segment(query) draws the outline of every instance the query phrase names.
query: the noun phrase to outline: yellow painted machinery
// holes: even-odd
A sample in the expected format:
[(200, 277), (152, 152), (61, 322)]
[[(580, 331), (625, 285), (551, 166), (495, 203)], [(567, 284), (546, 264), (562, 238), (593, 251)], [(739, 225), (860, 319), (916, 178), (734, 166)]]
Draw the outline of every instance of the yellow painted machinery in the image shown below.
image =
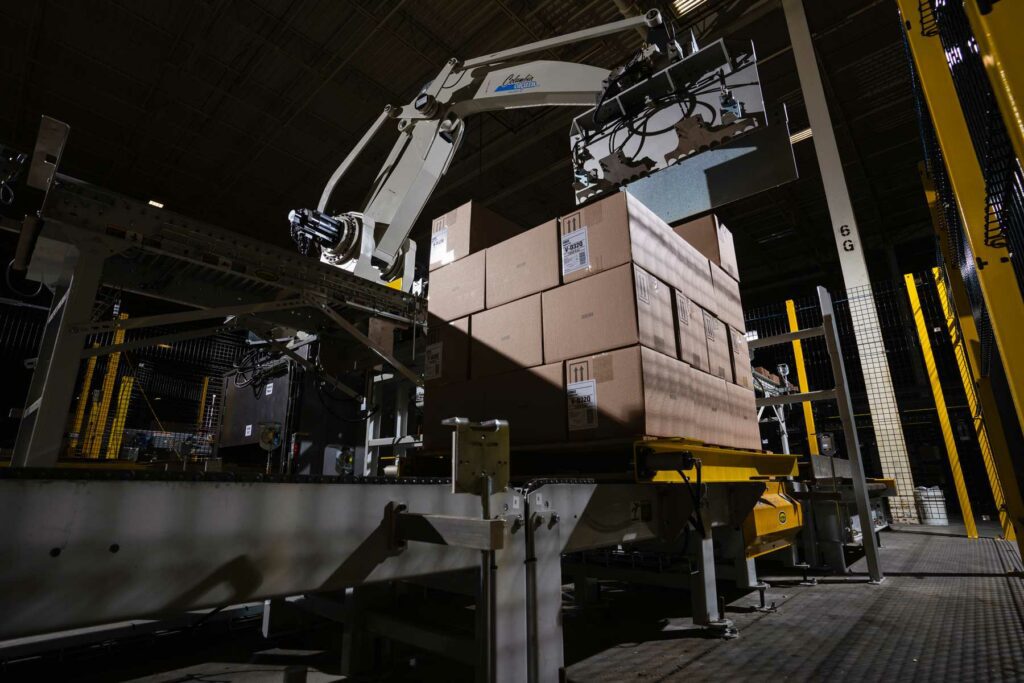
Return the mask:
[(784, 481), (771, 481), (766, 484), (766, 489), (743, 523), (742, 527), (745, 544), (745, 552), (748, 559), (755, 558), (792, 545), (803, 525), (803, 513), (801, 504), (786, 492)]

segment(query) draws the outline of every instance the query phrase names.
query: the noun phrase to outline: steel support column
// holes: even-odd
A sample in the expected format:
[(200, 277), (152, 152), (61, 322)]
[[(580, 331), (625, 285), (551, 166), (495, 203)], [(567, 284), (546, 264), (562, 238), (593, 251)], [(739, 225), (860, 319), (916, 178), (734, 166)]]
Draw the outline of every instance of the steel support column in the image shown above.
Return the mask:
[(918, 0), (898, 0), (915, 67), (941, 149), (951, 187), (955, 195), (964, 231), (975, 259), (977, 277), (982, 291), (1014, 404), (1017, 420), (1024, 425), (1024, 354), (1019, 353), (1024, 327), (1024, 296), (1016, 278), (1010, 256), (1006, 249), (986, 239), (988, 207), (986, 200), (986, 184), (949, 69), (946, 55), (938, 35), (922, 30)]
[(902, 425), (898, 411), (862, 246), (828, 107), (802, 0), (782, 0), (801, 87), (814, 137), (814, 144), (836, 241), (843, 278), (849, 297), (851, 315), (867, 392), (868, 401), (879, 457), (884, 476), (897, 480), (900, 496), (890, 499), (891, 511), (897, 522), (914, 523), (918, 521), (912, 495), (913, 483)]
[[(1024, 356), (1019, 351), (1024, 321), (1024, 299), (1007, 252), (986, 240), (986, 185), (951, 75), (939, 36), (923, 30), (918, 3), (913, 0), (898, 0), (912, 57), (940, 147), (950, 185), (955, 196), (962, 227), (975, 259), (976, 273), (1013, 400), (1017, 421), (1024, 423)], [(982, 375), (978, 332), (961, 273), (953, 266), (947, 270), (956, 310), (993, 448), (993, 456), (1006, 499), (1007, 511), (1015, 527), (1018, 546), (1024, 553), (1024, 499), (1004, 436), (999, 406), (989, 378)], [(940, 242), (945, 263), (952, 265), (958, 262), (951, 257), (948, 239), (942, 222), (938, 220), (938, 199), (927, 175), (922, 173), (936, 231), (943, 233)]]
[(838, 340), (838, 331), (835, 321), (831, 298), (825, 288), (817, 287), (822, 312), (824, 335), (836, 384), (836, 401), (846, 440), (855, 500), (862, 531), (862, 541), (867, 561), (869, 574), (873, 582), (881, 582), (884, 578), (878, 554), (878, 542), (875, 534), (855, 418), (846, 378), (845, 366)]
[(84, 335), (71, 330), (73, 322), (88, 319), (100, 282), (105, 254), (85, 246), (79, 248), (75, 259), (66, 265), (71, 274), (66, 289), (55, 292), (54, 299), (40, 346), (37, 364), (34, 371), (17, 435), (12, 465), (20, 467), (46, 467), (55, 465), (59, 456), (79, 368)]
[(963, 5), (983, 58), (983, 63), (1018, 158), (1024, 160), (1024, 41), (1020, 41), (1020, 30), (1024, 23), (1024, 6), (1019, 2), (999, 2), (991, 0), (964, 0)]

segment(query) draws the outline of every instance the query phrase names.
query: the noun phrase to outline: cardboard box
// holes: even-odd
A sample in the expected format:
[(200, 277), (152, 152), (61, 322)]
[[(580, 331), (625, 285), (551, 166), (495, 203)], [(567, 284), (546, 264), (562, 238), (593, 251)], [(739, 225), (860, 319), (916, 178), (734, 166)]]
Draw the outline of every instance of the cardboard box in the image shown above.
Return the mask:
[(666, 437), (685, 435), (693, 431), (696, 412), (690, 382), (693, 371), (683, 362), (641, 346), (633, 346), (624, 349), (572, 359), (566, 362), (566, 400), (568, 439), (574, 441), (615, 438), (631, 438), (645, 435)]
[(466, 317), (451, 322), (447, 322), (435, 316), (428, 315), (428, 329), (424, 354), (424, 378), (429, 385), (441, 385), (464, 381), (469, 378), (470, 318)]
[(543, 339), (542, 334), (541, 295), (536, 294), (473, 315), (471, 325), (472, 340), (470, 354), (471, 377), (478, 378), (508, 372), (521, 368), (541, 365), (543, 361)]
[(671, 289), (641, 268), (627, 264), (599, 274), (543, 293), (542, 298), (544, 345), (544, 358), (548, 363), (632, 345), (640, 344), (675, 357), (676, 348)]
[(731, 440), (727, 432), (730, 427), (726, 414), (727, 382), (719, 377), (697, 370), (692, 370), (690, 378), (691, 398), (695, 409), (690, 431), (681, 435), (698, 439), (710, 444), (725, 445)]
[(709, 372), (708, 347), (703, 318), (703, 310), (690, 299), (678, 291), (673, 290), (674, 306), (674, 315), (676, 324), (678, 351), (678, 357), (693, 367), (704, 372)]
[(706, 257), (673, 232), (671, 228), (638, 200), (625, 192), (619, 192), (562, 217), (560, 224), (561, 276), (565, 284), (632, 262), (638, 265), (666, 284), (685, 292), (701, 306), (710, 307), (714, 298), (714, 290)]
[(557, 221), (553, 220), (504, 241), (486, 250), (486, 307), (491, 308), (558, 286), (560, 282)]
[(490, 377), (485, 394), (486, 411), (491, 418), (508, 420), (510, 427), (510, 442), (512, 446), (530, 444), (556, 444), (566, 441), (566, 408), (563, 363), (559, 362), (532, 368), (525, 368), (501, 375)]
[(485, 252), (479, 252), (430, 273), (428, 295), (428, 312), (447, 322), (470, 315), (485, 308)]
[(762, 450), (762, 443), (759, 425), (757, 419), (757, 412), (754, 391), (732, 384), (726, 384), (726, 398), (727, 412), (731, 427), (729, 436), (730, 442), (725, 444), (736, 448)]
[(517, 225), (480, 205), (473, 202), (469, 202), (437, 218), (432, 222), (429, 261), (429, 267), (431, 271), (469, 256), (511, 237), (521, 232), (521, 228)]
[(702, 311), (706, 341), (708, 350), (709, 370), (711, 374), (729, 382), (733, 382), (733, 365), (728, 336), (728, 326), (707, 311)]
[(717, 265), (736, 280), (740, 280), (735, 250), (733, 235), (720, 221), (716, 215), (709, 214), (700, 218), (673, 227), (673, 230), (713, 263)]
[(711, 262), (710, 266), (715, 293), (714, 305), (710, 309), (722, 320), (739, 330), (745, 330), (745, 323), (739, 287), (738, 282), (722, 269)]
[(749, 348), (745, 333), (729, 325), (729, 336), (733, 365), (733, 383), (749, 390), (753, 390), (752, 372), (749, 353)]

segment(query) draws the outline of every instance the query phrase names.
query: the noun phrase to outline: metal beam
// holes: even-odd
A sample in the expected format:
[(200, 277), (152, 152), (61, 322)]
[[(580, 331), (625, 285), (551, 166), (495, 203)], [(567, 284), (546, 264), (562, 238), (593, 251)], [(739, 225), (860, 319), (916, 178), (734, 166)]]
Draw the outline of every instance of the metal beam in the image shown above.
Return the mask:
[(902, 424), (897, 413), (897, 404), (861, 241), (818, 64), (802, 0), (782, 0), (802, 92), (814, 136), (814, 146), (821, 174), (844, 282), (847, 289), (851, 316), (881, 465), (884, 474), (898, 479), (902, 494), (890, 501), (890, 509), (896, 521), (917, 523), (917, 515), (912, 496), (913, 482)]
[(783, 344), (790, 342), (795, 342), (799, 340), (823, 336), (824, 332), (822, 327), (818, 326), (772, 336), (748, 341), (749, 348), (754, 349)]
[(336, 312), (326, 303), (312, 304), (337, 325), (364, 345), (399, 373), (418, 386), (423, 386), (424, 381), (422, 376), (409, 368), (362, 332), (351, 323)]
[(81, 354), (81, 358), (92, 358), (117, 352), (127, 351), (152, 346), (208, 336), (233, 329), (234, 325), (218, 325), (173, 334), (159, 335), (106, 346), (93, 346), (83, 350)]
[(831, 298), (825, 288), (817, 287), (819, 302), (822, 310), (823, 326), (826, 330), (825, 340), (836, 384), (836, 401), (845, 437), (847, 454), (851, 464), (851, 477), (853, 485), (855, 502), (862, 529), (862, 542), (867, 560), (869, 575), (874, 583), (884, 580), (884, 576), (878, 555), (878, 543), (876, 538), (855, 417), (846, 379), (845, 365), (839, 343), (839, 334), (835, 319)]
[(806, 392), (759, 398), (755, 399), (758, 407), (765, 406), (788, 405), (788, 404), (819, 401), (830, 400), (834, 400), (838, 397), (835, 389), (829, 390), (819, 390)]
[(168, 325), (207, 319), (301, 308), (310, 305), (301, 299), (291, 299), (287, 300), (234, 305), (165, 314), (161, 314), (131, 319), (119, 319), (100, 323), (84, 322), (73, 325), (72, 331), (79, 334), (93, 334), (117, 330), (124, 330), (163, 325)]

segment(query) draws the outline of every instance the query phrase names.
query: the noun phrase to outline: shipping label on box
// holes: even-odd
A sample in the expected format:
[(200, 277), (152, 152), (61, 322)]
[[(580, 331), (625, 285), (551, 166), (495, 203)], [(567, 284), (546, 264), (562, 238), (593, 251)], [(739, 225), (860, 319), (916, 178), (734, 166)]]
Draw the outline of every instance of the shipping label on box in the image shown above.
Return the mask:
[(442, 368), (443, 342), (438, 342), (429, 344), (425, 347), (424, 374), (424, 380), (433, 380), (442, 377)]
[(562, 273), (563, 277), (574, 272), (590, 268), (590, 260), (587, 227), (583, 226), (580, 228), (562, 235), (561, 240)]
[(568, 430), (573, 431), (596, 429), (598, 425), (597, 412), (596, 380), (591, 379), (569, 383), (566, 388), (568, 419)]
[(448, 248), (448, 229), (443, 216), (434, 221), (432, 228), (429, 259), (430, 263), (442, 265), (452, 262), (454, 259), (454, 251)]

